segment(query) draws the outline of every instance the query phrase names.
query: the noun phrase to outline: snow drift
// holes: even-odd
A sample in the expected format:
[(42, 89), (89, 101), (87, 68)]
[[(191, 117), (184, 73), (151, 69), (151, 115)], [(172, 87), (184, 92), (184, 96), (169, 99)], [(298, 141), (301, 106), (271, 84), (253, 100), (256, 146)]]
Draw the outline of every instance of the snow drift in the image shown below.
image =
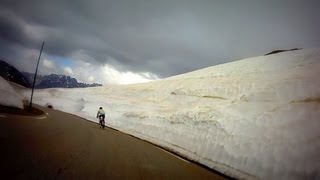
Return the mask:
[(15, 92), (15, 91), (7, 81), (1, 77), (0, 78), (0, 105), (13, 107), (23, 109), (22, 97)]
[[(274, 179), (303, 179), (307, 178), (316, 179), (320, 178), (320, 82), (318, 77), (320, 70), (320, 50), (316, 49), (287, 52), (268, 56), (257, 57), (211, 67), (161, 80), (148, 83), (120, 86), (80, 89), (53, 89), (36, 91), (34, 101), (39, 104), (44, 105), (49, 102), (57, 109), (75, 114), (96, 122), (95, 115), (99, 106), (103, 106), (107, 114), (106, 121), (108, 125), (173, 150), (191, 159), (199, 162), (233, 177), (249, 179), (253, 178)], [(26, 91), (22, 93), (30, 94)]]

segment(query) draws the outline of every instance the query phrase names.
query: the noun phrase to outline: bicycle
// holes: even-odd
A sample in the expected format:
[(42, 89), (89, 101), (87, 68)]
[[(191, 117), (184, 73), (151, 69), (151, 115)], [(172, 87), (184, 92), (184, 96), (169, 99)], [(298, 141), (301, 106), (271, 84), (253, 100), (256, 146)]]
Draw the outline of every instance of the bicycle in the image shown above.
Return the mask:
[(99, 117), (99, 126), (100, 124), (99, 128), (100, 126), (103, 130), (105, 127), (105, 123), (104, 118), (101, 114)]

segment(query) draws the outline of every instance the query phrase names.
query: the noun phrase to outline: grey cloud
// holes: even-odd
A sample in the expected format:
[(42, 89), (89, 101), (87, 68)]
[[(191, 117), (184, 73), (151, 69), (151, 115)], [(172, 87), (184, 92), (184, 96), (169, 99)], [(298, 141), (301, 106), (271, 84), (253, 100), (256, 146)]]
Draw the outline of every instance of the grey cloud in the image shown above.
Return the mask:
[[(13, 0), (4, 0), (0, 7), (11, 16), (1, 14), (0, 19), (1, 46), (3, 49), (11, 43), (31, 49), (38, 49), (42, 37), (46, 42), (45, 52), (52, 55), (71, 57), (74, 53), (82, 50), (89, 56), (87, 60), (98, 64), (109, 63), (123, 71), (152, 72), (162, 77), (166, 77), (204, 67), (253, 56), (261, 55), (275, 49), (320, 47), (319, 27), (320, 15), (318, 9), (320, 2), (315, 0), (300, 1), (296, 0), (286, 0), (278, 1), (274, 0), (264, 1), (248, 0), (244, 1), (200, 0), (202, 1), (181, 0), (125, 0), (117, 1), (95, 0), (62, 1), (36, 0), (23, 1)], [(34, 28), (32, 34), (26, 32), (25, 26)], [(0, 54), (1, 57), (7, 54)]]

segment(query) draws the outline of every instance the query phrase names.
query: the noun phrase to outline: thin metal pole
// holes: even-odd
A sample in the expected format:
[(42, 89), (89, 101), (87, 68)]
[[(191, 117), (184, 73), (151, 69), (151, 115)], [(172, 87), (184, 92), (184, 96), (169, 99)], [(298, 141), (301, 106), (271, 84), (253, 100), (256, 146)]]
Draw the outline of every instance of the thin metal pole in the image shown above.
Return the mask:
[(31, 97), (29, 108), (30, 112), (32, 108), (32, 102), (34, 90), (34, 88), (36, 80), (38, 69), (39, 64), (42, 52), (44, 45), (45, 42), (43, 41), (40, 52), (37, 64), (35, 73), (33, 83)]

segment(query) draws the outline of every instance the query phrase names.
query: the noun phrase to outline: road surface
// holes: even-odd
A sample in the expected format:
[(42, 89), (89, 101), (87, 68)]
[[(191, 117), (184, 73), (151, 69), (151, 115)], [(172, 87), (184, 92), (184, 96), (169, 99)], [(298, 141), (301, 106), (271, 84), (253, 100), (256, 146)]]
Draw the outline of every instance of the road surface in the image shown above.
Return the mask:
[(49, 109), (41, 108), (47, 113), (39, 116), (23, 116), (11, 115), (0, 113), (0, 153), (1, 157), (0, 166), (0, 178), (17, 179), (224, 179), (226, 178), (202, 167), (181, 159), (149, 143), (109, 128), (104, 129), (100, 129), (98, 124), (90, 122), (76, 116)]

